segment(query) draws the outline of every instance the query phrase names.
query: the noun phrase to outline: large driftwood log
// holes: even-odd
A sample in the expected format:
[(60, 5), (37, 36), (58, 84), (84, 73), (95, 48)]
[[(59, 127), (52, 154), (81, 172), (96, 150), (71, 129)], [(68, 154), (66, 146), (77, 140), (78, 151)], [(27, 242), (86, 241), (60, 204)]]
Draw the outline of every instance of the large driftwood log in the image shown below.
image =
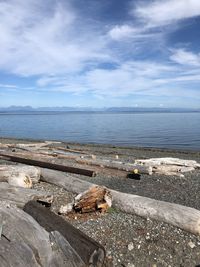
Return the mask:
[(24, 211), (31, 215), (37, 222), (49, 232), (54, 231), (59, 231), (63, 236), (69, 243), (71, 247), (75, 250), (87, 267), (88, 266), (95, 266), (99, 267), (102, 266), (105, 258), (105, 251), (103, 247), (95, 241), (87, 236), (82, 232), (74, 227), (62, 218), (34, 201), (29, 201), (24, 207)]
[(13, 155), (12, 153), (0, 153), (0, 156), (12, 161), (15, 162), (26, 164), (34, 166), (42, 167), (43, 168), (47, 168), (60, 171), (73, 173), (89, 176), (94, 177), (96, 174), (94, 171), (80, 168), (77, 168), (69, 166), (51, 163), (45, 161), (39, 160), (31, 159), (17, 155)]
[(72, 175), (67, 174), (57, 171), (41, 168), (41, 181), (43, 181), (49, 183), (54, 184), (66, 189), (67, 191), (78, 194), (83, 192), (87, 190), (91, 187), (95, 186), (95, 184), (70, 176)]
[(50, 234), (43, 228), (29, 215), (23, 211), (14, 207), (7, 207), (7, 204), (0, 202), (0, 222), (2, 230), (0, 241), (0, 249), (1, 267), (16, 266), (25, 267), (29, 266), (34, 267), (61, 266), (86, 267), (84, 263), (67, 241), (60, 233), (54, 231)]
[[(150, 218), (168, 223), (178, 227), (195, 234), (200, 234), (200, 211), (192, 208), (180, 205), (152, 199), (136, 195), (128, 194), (120, 192), (114, 190), (110, 190), (112, 196), (113, 202), (113, 206), (123, 211), (141, 216), (146, 218)], [(42, 176), (42, 180), (55, 184), (64, 188), (69, 191), (79, 194), (84, 191), (89, 189), (95, 185), (91, 183), (54, 171), (43, 169), (41, 171)]]
[(7, 183), (2, 182), (1, 184), (0, 182), (0, 201), (6, 201), (9, 203), (15, 204), (17, 206), (21, 208), (22, 207), (29, 201), (32, 200), (36, 200), (38, 199), (45, 202), (45, 199), (50, 197), (50, 195), (44, 192), (38, 191), (32, 189), (28, 189), (17, 187), (11, 186)]
[(0, 181), (5, 181), (9, 182), (9, 179), (12, 177), (13, 182), (16, 182), (16, 184), (10, 184), (13, 185), (18, 185), (17, 183), (18, 179), (20, 181), (19, 177), (28, 177), (26, 178), (28, 179), (24, 180), (24, 184), (19, 184), (19, 186), (21, 185), (22, 187), (29, 188), (32, 186), (32, 183), (36, 183), (39, 181), (40, 177), (40, 169), (36, 167), (32, 166), (16, 165), (1, 165), (0, 168)]
[(198, 163), (194, 160), (188, 160), (176, 158), (171, 158), (165, 157), (167, 158), (159, 158), (141, 159), (135, 160), (135, 163), (138, 164), (146, 166), (151, 166), (153, 167), (159, 165), (173, 165), (189, 167), (200, 168), (200, 164)]
[(152, 168), (151, 166), (147, 166), (149, 167), (134, 164), (121, 162), (117, 161), (105, 160), (101, 160), (83, 159), (76, 159), (77, 164), (78, 163), (90, 165), (99, 166), (105, 168), (115, 169), (124, 171), (136, 173), (143, 174), (147, 174), (151, 175), (152, 173)]
[(200, 211), (193, 208), (188, 207), (181, 205), (166, 202), (139, 196), (135, 195), (127, 194), (112, 190), (111, 191), (113, 199), (113, 206), (123, 211), (128, 213), (132, 213), (138, 215), (142, 217), (149, 218), (165, 222), (173, 225), (177, 227), (181, 228), (194, 234), (200, 235)]

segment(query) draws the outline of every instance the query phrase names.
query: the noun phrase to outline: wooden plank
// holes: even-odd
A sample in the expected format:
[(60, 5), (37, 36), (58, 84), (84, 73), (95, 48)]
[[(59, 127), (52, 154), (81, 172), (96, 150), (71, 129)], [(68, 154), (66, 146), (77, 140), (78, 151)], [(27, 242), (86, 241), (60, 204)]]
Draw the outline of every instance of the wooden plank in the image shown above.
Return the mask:
[(96, 174), (94, 171), (85, 169), (68, 166), (57, 164), (51, 163), (44, 161), (32, 159), (27, 158), (9, 153), (0, 153), (0, 156), (5, 157), (7, 158), (5, 159), (11, 160), (11, 161), (25, 164), (45, 168), (62, 171), (63, 172), (67, 172), (79, 174), (92, 177), (96, 175)]
[(105, 251), (102, 246), (79, 230), (74, 227), (69, 223), (62, 218), (41, 205), (34, 201), (29, 201), (24, 207), (24, 211), (31, 215), (37, 222), (49, 232), (54, 231), (59, 231), (63, 236), (69, 243), (70, 245), (76, 252), (87, 266), (91, 265), (92, 266), (102, 266), (105, 258)]

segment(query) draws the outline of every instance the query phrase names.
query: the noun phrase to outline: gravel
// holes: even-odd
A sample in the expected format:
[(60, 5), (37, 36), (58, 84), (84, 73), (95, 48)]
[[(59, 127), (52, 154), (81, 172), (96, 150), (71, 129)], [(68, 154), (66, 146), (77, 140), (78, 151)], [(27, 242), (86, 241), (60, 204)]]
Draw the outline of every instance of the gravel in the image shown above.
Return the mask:
[[(100, 243), (105, 247), (107, 254), (107, 266), (120, 266), (131, 267), (164, 266), (173, 267), (175, 266), (188, 267), (200, 266), (200, 237), (193, 235), (171, 225), (161, 222), (154, 221), (137, 216), (124, 213), (112, 208), (105, 214), (98, 213), (88, 214), (73, 214), (63, 217), (75, 226)], [(139, 180), (125, 178), (118, 175), (113, 172), (109, 175), (100, 172), (96, 177), (89, 177), (73, 175), (82, 179), (127, 193), (136, 194), (192, 207), (200, 210), (200, 172), (197, 170), (188, 174), (183, 178), (172, 176), (142, 175)], [(135, 158), (164, 157), (177, 157), (185, 159), (192, 159), (200, 162), (200, 152), (156, 149), (144, 148), (123, 148), (108, 146), (69, 144), (63, 143), (62, 146), (74, 149), (81, 149), (102, 158), (114, 158), (117, 154), (120, 160), (132, 163)], [(55, 200), (52, 206), (52, 210), (57, 213), (61, 205), (66, 204), (72, 201), (74, 194), (68, 192), (56, 186), (41, 182), (33, 187), (39, 190), (44, 190), (55, 195)], [(0, 140), (0, 142), (8, 142), (8, 140)]]

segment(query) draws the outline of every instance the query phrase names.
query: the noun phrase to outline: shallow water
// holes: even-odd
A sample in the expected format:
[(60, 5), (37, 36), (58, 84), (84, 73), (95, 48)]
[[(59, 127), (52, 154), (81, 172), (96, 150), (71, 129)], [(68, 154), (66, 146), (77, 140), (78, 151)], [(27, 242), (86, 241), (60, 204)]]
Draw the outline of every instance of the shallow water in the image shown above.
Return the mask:
[(200, 113), (120, 113), (88, 112), (68, 112), (64, 113), (53, 112), (49, 113), (6, 114), (0, 114), (0, 137), (28, 138), (35, 139), (58, 140), (70, 142), (90, 143), (109, 144), (131, 146), (156, 147), (165, 148), (174, 148), (200, 150)]

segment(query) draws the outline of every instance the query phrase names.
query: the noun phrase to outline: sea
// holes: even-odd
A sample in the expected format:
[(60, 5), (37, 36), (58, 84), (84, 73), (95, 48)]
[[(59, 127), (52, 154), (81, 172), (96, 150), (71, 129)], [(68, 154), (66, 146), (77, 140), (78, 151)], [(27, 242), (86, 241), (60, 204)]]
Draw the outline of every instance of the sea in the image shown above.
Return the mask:
[(22, 138), (29, 139), (52, 140), (83, 143), (98, 144), (107, 144), (119, 146), (138, 147), (150, 147), (174, 149), (195, 150), (200, 151), (200, 112), (176, 113), (171, 112), (167, 113), (161, 112), (93, 112), (25, 112), (18, 113), (0, 113), (0, 137)]

